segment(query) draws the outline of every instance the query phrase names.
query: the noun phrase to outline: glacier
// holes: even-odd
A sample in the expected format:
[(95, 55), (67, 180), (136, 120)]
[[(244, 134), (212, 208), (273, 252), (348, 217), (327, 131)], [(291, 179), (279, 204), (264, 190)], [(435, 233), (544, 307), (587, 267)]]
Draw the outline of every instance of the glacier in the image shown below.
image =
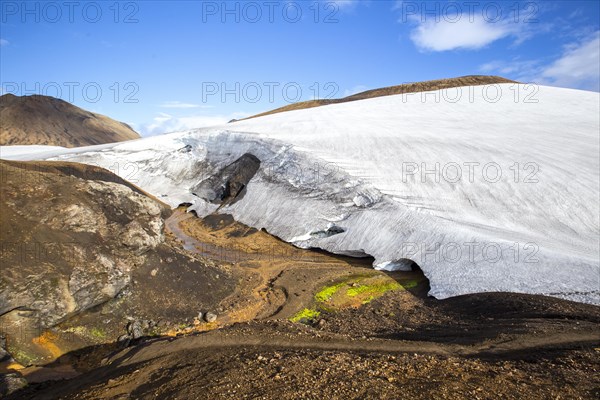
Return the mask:
[[(0, 157), (10, 159), (44, 159), (82, 162), (106, 167), (172, 206), (186, 204), (200, 216), (215, 212), (232, 214), (236, 220), (270, 233), (301, 248), (318, 248), (339, 254), (374, 257), (374, 268), (386, 270), (406, 270), (416, 262), (430, 281), (430, 295), (439, 299), (476, 292), (504, 291), (547, 295), (600, 305), (600, 93), (550, 87), (512, 84), (494, 84), (375, 98), (268, 115), (218, 126), (173, 133), (114, 144), (68, 149), (55, 148), (11, 151), (10, 146), (0, 148)], [(246, 154), (252, 154), (260, 160), (260, 167), (235, 202), (214, 204), (194, 195), (191, 190)]]

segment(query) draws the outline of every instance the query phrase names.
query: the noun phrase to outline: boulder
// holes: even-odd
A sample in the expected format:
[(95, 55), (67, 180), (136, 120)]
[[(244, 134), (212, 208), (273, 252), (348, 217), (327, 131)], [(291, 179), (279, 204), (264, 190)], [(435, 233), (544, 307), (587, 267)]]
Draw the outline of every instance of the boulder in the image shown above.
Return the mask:
[(207, 312), (204, 316), (204, 320), (209, 323), (214, 322), (217, 320), (217, 316), (216, 314), (211, 312)]

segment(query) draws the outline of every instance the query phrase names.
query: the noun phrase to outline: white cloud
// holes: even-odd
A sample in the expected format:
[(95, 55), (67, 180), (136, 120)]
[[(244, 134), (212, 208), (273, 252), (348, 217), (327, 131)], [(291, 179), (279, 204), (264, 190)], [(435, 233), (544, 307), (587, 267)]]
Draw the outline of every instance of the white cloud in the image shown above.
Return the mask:
[(521, 42), (528, 36), (522, 25), (506, 20), (494, 22), (487, 20), (481, 15), (477, 14), (469, 15), (447, 15), (443, 17), (424, 19), (413, 17), (412, 21), (417, 22), (418, 26), (412, 30), (410, 37), (414, 44), (422, 51), (447, 51), (457, 49), (465, 49), (474, 50), (482, 48), (502, 38), (511, 37), (515, 38), (517, 43)]
[(480, 66), (479, 70), (484, 73), (495, 73), (507, 78), (513, 79), (525, 83), (533, 82), (539, 74), (541, 69), (539, 61), (529, 60), (522, 60), (519, 58), (514, 58), (512, 61), (508, 62), (498, 60), (486, 63)]
[(0, 38), (0, 47), (8, 46), (11, 43), (8, 40)]
[(480, 71), (487, 73), (497, 73), (521, 82), (588, 90), (600, 91), (600, 31), (599, 31), (565, 47), (562, 53), (550, 64), (541, 60), (528, 60), (514, 59), (508, 62), (498, 60), (486, 63), (480, 66)]
[(567, 46), (562, 56), (542, 71), (542, 77), (543, 81), (556, 86), (586, 89), (600, 91), (600, 31), (598, 31), (580, 43)]
[(570, 14), (568, 18), (571, 19), (582, 16), (584, 14), (582, 9), (581, 8), (577, 8)]
[(175, 108), (180, 109), (201, 108), (212, 108), (212, 106), (206, 105), (202, 105), (187, 103), (185, 103), (177, 101), (170, 101), (164, 103), (159, 106), (162, 108)]
[(322, 0), (322, 2), (327, 3), (332, 3), (336, 5), (337, 5), (338, 9), (342, 10), (345, 9), (349, 9), (353, 8), (361, 3), (361, 0)]
[(343, 97), (351, 96), (352, 95), (368, 90), (368, 87), (367, 87), (363, 85), (359, 85), (355, 86), (350, 89), (346, 89), (344, 92)]
[(228, 115), (196, 115), (180, 117), (176, 117), (166, 113), (161, 113), (154, 117), (152, 122), (143, 124), (137, 126), (137, 130), (143, 136), (152, 136), (165, 133), (193, 129), (224, 124), (233, 119), (239, 119), (251, 115), (247, 113), (235, 113)]

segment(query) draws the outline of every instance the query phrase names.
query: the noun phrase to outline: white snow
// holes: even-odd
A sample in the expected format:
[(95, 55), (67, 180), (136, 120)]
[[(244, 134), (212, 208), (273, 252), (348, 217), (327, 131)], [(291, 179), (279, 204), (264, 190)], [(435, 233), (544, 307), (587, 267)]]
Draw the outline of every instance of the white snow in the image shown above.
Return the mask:
[(17, 159), (21, 156), (25, 158), (31, 158), (32, 155), (36, 154), (40, 154), (66, 150), (66, 148), (59, 146), (37, 145), (13, 145), (11, 146), (0, 146), (0, 158), (4, 158)]
[[(260, 172), (252, 179), (242, 199), (219, 210), (246, 224), (266, 230), (300, 247), (317, 247), (341, 254), (374, 256), (377, 269), (407, 269), (411, 260), (419, 264), (431, 282), (431, 295), (441, 298), (476, 292), (505, 291), (543, 294), (600, 304), (599, 236), (600, 100), (598, 93), (555, 88), (505, 84), (488, 87), (465, 87), (452, 90), (391, 96), (271, 115), (216, 127), (193, 130), (117, 144), (30, 154), (30, 158), (56, 158), (97, 164), (110, 169), (172, 205), (188, 202), (201, 215), (216, 211), (217, 205), (209, 204), (191, 194), (188, 189), (249, 151), (261, 160)], [(324, 234), (333, 222), (341, 231)], [(27, 159), (23, 153), (7, 158), (2, 147), (2, 158)]]

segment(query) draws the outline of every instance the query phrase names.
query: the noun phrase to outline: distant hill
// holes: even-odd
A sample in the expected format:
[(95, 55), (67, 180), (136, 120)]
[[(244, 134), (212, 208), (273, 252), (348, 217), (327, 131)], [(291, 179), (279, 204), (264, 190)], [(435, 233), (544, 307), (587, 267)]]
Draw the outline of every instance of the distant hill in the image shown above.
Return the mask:
[(290, 104), (279, 108), (245, 118), (248, 119), (277, 113), (296, 110), (316, 107), (326, 105), (379, 97), (399, 94), (420, 92), (444, 89), (458, 87), (505, 83), (517, 83), (517, 82), (498, 76), (474, 75), (460, 77), (411, 83), (369, 90), (339, 99), (326, 99), (312, 100)]
[(51, 145), (69, 147), (75, 147), (116, 142), (140, 138), (139, 134), (126, 124), (101, 115), (84, 110), (60, 99), (42, 95), (20, 96), (6, 94), (0, 97), (0, 145)]

